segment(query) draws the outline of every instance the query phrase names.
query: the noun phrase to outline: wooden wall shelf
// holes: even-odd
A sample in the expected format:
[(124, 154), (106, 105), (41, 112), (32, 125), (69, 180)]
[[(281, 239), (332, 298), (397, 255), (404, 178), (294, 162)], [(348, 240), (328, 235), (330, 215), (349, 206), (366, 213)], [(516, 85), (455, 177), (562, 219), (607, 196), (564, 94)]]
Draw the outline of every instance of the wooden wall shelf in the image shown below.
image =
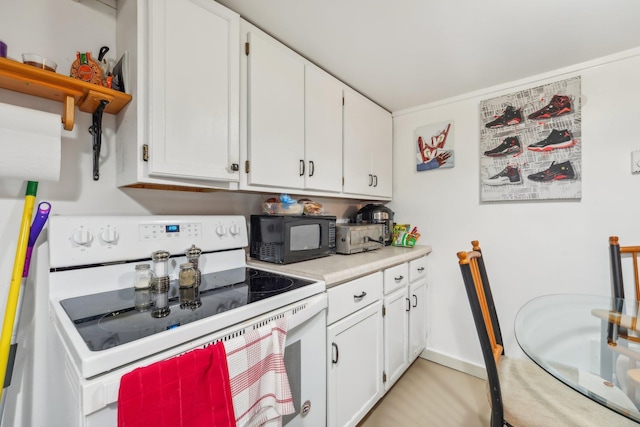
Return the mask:
[(44, 70), (12, 60), (0, 57), (0, 88), (8, 89), (14, 91), (57, 101), (63, 103), (63, 109), (62, 120), (65, 130), (72, 130), (74, 125), (75, 105), (83, 112), (93, 113), (99, 105), (101, 100), (109, 101), (103, 112), (114, 114), (118, 113), (121, 109), (131, 101), (131, 95), (69, 77), (62, 74)]

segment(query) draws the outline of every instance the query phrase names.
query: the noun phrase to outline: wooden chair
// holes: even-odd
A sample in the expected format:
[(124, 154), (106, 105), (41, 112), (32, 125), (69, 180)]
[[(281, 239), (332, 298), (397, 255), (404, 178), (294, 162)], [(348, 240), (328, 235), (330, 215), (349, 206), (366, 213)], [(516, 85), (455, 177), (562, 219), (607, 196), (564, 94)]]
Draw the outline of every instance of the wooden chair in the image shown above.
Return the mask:
[(640, 254), (640, 246), (620, 246), (618, 236), (609, 236), (610, 255), (612, 278), (612, 293), (615, 298), (625, 298), (622, 268), (622, 254), (631, 254), (634, 269), (635, 291), (635, 297), (637, 301), (640, 301), (640, 280), (638, 264), (638, 254)]
[[(627, 344), (618, 342), (618, 338), (622, 338), (628, 341), (639, 343), (640, 337), (630, 329), (614, 322), (609, 322), (607, 334), (612, 348), (622, 354), (617, 359), (615, 364), (620, 386), (631, 396), (635, 396), (637, 388), (640, 384), (640, 370), (636, 367), (640, 357), (637, 351), (629, 350)], [(620, 246), (619, 236), (609, 236), (609, 243), (610, 263), (612, 278), (612, 294), (615, 299), (613, 309), (619, 312), (622, 308), (622, 301), (625, 297), (622, 263), (623, 256), (627, 254), (631, 256), (633, 265), (636, 301), (640, 301), (640, 278), (638, 264), (638, 255), (640, 251), (640, 246)], [(632, 383), (627, 383), (627, 377)]]
[(491, 405), (491, 427), (508, 426), (574, 426), (638, 425), (630, 420), (580, 394), (553, 377), (529, 360), (509, 358), (505, 356), (495, 307), (482, 255), (478, 242), (474, 240), (473, 245), (474, 250), (470, 252), (458, 252), (459, 264), (480, 343), (487, 373), (489, 398)]

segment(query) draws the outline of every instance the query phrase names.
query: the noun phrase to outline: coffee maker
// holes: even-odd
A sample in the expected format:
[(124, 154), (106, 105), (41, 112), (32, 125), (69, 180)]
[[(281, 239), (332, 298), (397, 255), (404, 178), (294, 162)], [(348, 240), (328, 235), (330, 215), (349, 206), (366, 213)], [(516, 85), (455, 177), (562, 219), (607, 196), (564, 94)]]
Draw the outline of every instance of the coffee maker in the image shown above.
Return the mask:
[(368, 204), (357, 212), (355, 219), (355, 223), (372, 224), (383, 224), (383, 234), (385, 245), (390, 246), (393, 238), (393, 222), (394, 212), (387, 207), (381, 204)]

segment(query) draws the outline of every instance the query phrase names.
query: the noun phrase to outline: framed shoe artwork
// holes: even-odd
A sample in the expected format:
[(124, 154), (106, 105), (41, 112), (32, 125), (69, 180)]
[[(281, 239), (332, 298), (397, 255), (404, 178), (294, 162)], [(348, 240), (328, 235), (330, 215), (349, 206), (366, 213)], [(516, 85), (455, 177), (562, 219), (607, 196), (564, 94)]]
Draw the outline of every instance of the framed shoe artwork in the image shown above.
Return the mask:
[(581, 78), (577, 76), (486, 100), (480, 103), (480, 172), (481, 202), (561, 199), (581, 199)]
[(416, 171), (422, 171), (431, 170), (441, 168), (450, 168), (454, 167), (455, 158), (454, 151), (453, 120), (421, 127), (416, 129), (415, 133), (415, 137), (417, 152), (417, 162)]

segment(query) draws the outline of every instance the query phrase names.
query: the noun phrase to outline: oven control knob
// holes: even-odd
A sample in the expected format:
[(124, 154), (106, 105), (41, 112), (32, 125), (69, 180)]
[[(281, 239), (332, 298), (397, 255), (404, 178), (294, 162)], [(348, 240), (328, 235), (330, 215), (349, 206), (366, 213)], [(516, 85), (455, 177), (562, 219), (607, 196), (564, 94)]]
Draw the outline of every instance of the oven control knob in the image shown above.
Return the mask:
[(240, 234), (240, 227), (236, 224), (234, 224), (230, 226), (229, 231), (232, 236), (236, 236)]
[(227, 232), (226, 227), (225, 229), (224, 225), (220, 224), (221, 225), (216, 226), (215, 231), (218, 236), (221, 237), (225, 236)]
[(71, 237), (72, 241), (78, 245), (83, 246), (88, 246), (91, 242), (93, 240), (93, 236), (89, 231), (84, 228), (81, 228), (75, 232)]
[(108, 244), (112, 244), (116, 242), (118, 240), (119, 236), (118, 232), (114, 228), (110, 227), (107, 227), (100, 235), (101, 240), (106, 243)]

